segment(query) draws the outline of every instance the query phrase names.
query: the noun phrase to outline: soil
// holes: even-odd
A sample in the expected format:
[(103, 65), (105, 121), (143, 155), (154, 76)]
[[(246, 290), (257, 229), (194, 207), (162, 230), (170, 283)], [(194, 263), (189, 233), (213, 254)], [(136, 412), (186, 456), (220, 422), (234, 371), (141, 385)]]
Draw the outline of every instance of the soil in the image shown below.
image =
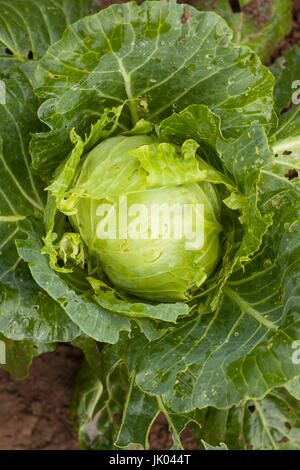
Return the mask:
[(269, 0), (251, 0), (243, 9), (242, 7), (242, 12), (247, 16), (252, 17), (254, 22), (257, 26), (263, 26), (270, 19), (272, 10), (271, 9), (271, 1)]
[[(75, 378), (82, 358), (80, 350), (67, 344), (60, 344), (55, 352), (45, 354), (34, 359), (28, 378), (21, 382), (17, 381), (4, 371), (0, 369), (0, 449), (7, 450), (15, 450), (20, 449), (35, 450), (42, 449), (47, 450), (54, 449), (59, 450), (68, 449), (72, 450), (79, 449), (76, 431), (73, 427), (70, 416), (70, 405)], [(150, 448), (160, 450), (168, 449), (172, 444), (172, 440), (164, 414), (160, 414), (152, 426), (149, 436)], [(290, 34), (282, 40), (272, 59), (273, 60), (294, 45), (300, 42), (300, 0), (294, 0), (293, 28)], [(197, 444), (189, 430), (185, 430), (181, 435), (183, 447), (188, 450), (197, 449)], [(253, 10), (247, 9), (244, 13), (254, 16), (257, 6), (262, 0), (252, 0)], [(257, 22), (264, 20), (257, 11), (255, 17)], [(111, 0), (105, 0), (107, 5), (112, 4)]]
[[(0, 370), (0, 450), (74, 450), (79, 449), (77, 434), (70, 419), (70, 404), (76, 376), (83, 355), (80, 350), (68, 344), (60, 344), (55, 352), (45, 354), (34, 359), (30, 372), (29, 377), (22, 381), (18, 381), (12, 378), (7, 372)], [(150, 448), (163, 450), (172, 447), (172, 439), (165, 416), (161, 413), (157, 418), (151, 429), (149, 436)], [(189, 450), (196, 449), (197, 445), (189, 430), (185, 430), (182, 437), (184, 447)]]
[(70, 405), (75, 377), (82, 357), (81, 350), (66, 344), (60, 344), (55, 352), (45, 354), (34, 359), (29, 377), (22, 381), (15, 380), (6, 371), (0, 370), (0, 449), (5, 450), (18, 450), (22, 449), (31, 450), (43, 449), (47, 450), (78, 449), (77, 434), (72, 424), (70, 416)]

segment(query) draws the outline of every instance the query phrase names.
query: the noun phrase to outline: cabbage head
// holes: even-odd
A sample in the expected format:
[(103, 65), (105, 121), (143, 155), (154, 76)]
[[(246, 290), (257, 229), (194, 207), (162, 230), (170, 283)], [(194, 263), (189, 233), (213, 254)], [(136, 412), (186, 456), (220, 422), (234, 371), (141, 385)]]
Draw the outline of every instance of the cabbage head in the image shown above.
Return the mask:
[(181, 147), (158, 141), (157, 137), (141, 135), (111, 137), (100, 143), (85, 155), (77, 172), (74, 185), (65, 204), (72, 202), (74, 214), (70, 218), (74, 230), (79, 233), (87, 249), (88, 256), (100, 262), (102, 269), (113, 286), (139, 297), (157, 301), (171, 301), (188, 299), (192, 291), (202, 285), (214, 270), (220, 254), (220, 204), (218, 195), (214, 185), (204, 180), (200, 159), (196, 156), (197, 145), (195, 141), (189, 140)]

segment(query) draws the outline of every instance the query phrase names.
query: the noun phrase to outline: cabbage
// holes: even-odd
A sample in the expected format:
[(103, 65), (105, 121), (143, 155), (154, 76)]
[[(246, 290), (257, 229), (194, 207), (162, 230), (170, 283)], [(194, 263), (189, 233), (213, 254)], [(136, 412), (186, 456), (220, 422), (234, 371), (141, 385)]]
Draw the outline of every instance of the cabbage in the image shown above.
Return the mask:
[[(99, 259), (103, 269), (113, 285), (135, 295), (146, 299), (160, 301), (171, 301), (188, 299), (190, 291), (201, 286), (214, 270), (220, 254), (220, 205), (218, 195), (214, 185), (205, 181), (196, 182), (197, 178), (201, 178), (196, 155), (181, 155), (179, 147), (161, 143), (156, 139), (145, 136), (111, 137), (98, 145), (86, 155), (70, 197), (76, 196), (77, 200), (75, 208), (76, 215), (70, 217), (74, 229), (79, 232), (87, 247), (89, 255)], [(195, 173), (185, 183), (187, 170), (196, 168)], [(159, 168), (162, 172), (154, 178), (151, 172)], [(176, 163), (174, 173), (171, 164), (173, 159)], [(122, 221), (121, 217), (125, 213), (126, 220)], [(107, 233), (110, 226), (112, 233)]]

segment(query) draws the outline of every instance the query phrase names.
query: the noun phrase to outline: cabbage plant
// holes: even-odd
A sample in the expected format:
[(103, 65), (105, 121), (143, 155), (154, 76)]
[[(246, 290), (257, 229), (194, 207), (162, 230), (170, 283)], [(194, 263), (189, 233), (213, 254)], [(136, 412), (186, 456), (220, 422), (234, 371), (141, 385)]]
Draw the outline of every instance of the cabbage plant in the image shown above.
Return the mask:
[[(6, 348), (6, 362), (3, 367), (19, 378), (25, 377), (33, 357), (54, 349), (58, 342), (72, 342), (86, 354), (78, 375), (71, 412), (83, 449), (119, 449), (132, 445), (147, 449), (148, 430), (157, 414), (162, 410), (168, 419), (174, 449), (181, 449), (180, 433), (188, 424), (202, 448), (257, 449), (300, 449), (299, 379), (300, 375), (300, 302), (299, 108), (299, 46), (295, 46), (269, 68), (262, 64), (291, 25), (291, 1), (273, 2), (261, 28), (249, 18), (246, 0), (239, 12), (233, 12), (229, 2), (195, 2), (198, 8), (170, 1), (129, 2), (100, 9), (99, 2), (64, 0), (11, 0), (19, 35), (0, 39), (0, 76), (4, 91), (0, 97), (0, 230), (0, 340)], [(6, 3), (0, 1), (0, 18), (6, 18), (11, 11)], [(266, 30), (275, 40), (266, 43)], [(17, 356), (21, 346), (25, 354)]]

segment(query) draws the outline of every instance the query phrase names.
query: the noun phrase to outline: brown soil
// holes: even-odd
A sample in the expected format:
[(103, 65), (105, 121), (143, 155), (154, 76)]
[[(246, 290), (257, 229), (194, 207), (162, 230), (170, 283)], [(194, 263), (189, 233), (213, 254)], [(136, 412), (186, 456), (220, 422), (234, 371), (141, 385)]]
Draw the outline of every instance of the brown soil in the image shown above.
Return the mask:
[(55, 352), (45, 354), (35, 359), (31, 368), (29, 377), (21, 382), (12, 378), (7, 372), (0, 370), (0, 450), (19, 449), (78, 449), (76, 430), (72, 426), (70, 415), (70, 405), (74, 381), (82, 356), (81, 351), (77, 348), (61, 344)]
[[(21, 382), (15, 380), (2, 370), (0, 370), (0, 449), (6, 450), (15, 449), (78, 449), (77, 436), (70, 418), (70, 405), (75, 377), (82, 357), (80, 350), (69, 345), (58, 345), (57, 351), (34, 359), (28, 378)], [(165, 418), (161, 413), (153, 425), (149, 435), (150, 448), (162, 450), (170, 448), (172, 441)], [(294, 0), (293, 30), (281, 43), (272, 60), (294, 45), (300, 42), (300, 0)], [(182, 434), (182, 440), (184, 448), (190, 450), (197, 448), (197, 444), (189, 431), (185, 430)], [(244, 12), (252, 16), (257, 6), (262, 0), (252, 0), (253, 10), (249, 10), (249, 5)], [(258, 13), (255, 21), (265, 21)], [(107, 5), (112, 4), (111, 0), (105, 0)]]
[(250, 3), (245, 6), (242, 10), (243, 13), (248, 16), (253, 18), (254, 23), (258, 26), (262, 26), (267, 22), (268, 22), (271, 16), (272, 11), (271, 8), (271, 0), (251, 0)]
[[(74, 450), (79, 449), (76, 432), (70, 419), (70, 405), (75, 378), (83, 355), (80, 350), (68, 344), (60, 344), (55, 352), (45, 354), (34, 359), (28, 378), (22, 381), (18, 381), (12, 378), (7, 372), (0, 370), (0, 450)], [(173, 443), (164, 414), (160, 414), (153, 425), (149, 435), (150, 449), (169, 449)], [(184, 448), (191, 450), (197, 448), (196, 443), (188, 430), (183, 433)]]

